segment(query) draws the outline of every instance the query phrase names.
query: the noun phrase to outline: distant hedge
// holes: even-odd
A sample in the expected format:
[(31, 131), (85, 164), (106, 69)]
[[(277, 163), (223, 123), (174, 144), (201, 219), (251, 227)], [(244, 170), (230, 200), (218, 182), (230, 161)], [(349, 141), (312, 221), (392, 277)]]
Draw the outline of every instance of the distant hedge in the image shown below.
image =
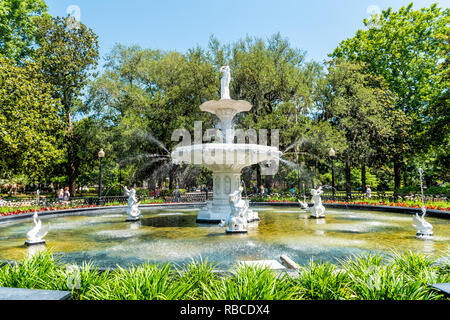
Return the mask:
[[(444, 194), (446, 195), (450, 195), (450, 185), (445, 185), (447, 186), (444, 186), (424, 188), (424, 194), (431, 195), (439, 194), (440, 195)], [(399, 193), (406, 194), (410, 192), (412, 192), (415, 194), (420, 194), (421, 190), (420, 191), (420, 187), (404, 187), (399, 189)]]

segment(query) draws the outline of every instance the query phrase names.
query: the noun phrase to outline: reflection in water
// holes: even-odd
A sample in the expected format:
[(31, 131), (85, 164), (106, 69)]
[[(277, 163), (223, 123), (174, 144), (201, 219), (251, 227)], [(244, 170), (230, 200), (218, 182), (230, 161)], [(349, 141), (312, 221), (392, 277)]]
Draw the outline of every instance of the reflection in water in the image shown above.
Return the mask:
[[(249, 223), (248, 234), (226, 235), (224, 229), (215, 225), (195, 223), (198, 210), (186, 209), (160, 209), (142, 210), (143, 218), (136, 222), (124, 222), (124, 212), (113, 214), (106, 212), (102, 215), (57, 217), (52, 220), (52, 230), (47, 236), (47, 247), (60, 256), (63, 262), (79, 264), (84, 261), (91, 260), (101, 266), (126, 265), (151, 261), (183, 264), (199, 258), (215, 263), (218, 267), (227, 268), (239, 260), (255, 260), (272, 259), (279, 260), (280, 254), (286, 254), (299, 264), (307, 264), (310, 260), (334, 262), (354, 254), (373, 252), (388, 252), (393, 249), (402, 250), (408, 249), (432, 256), (448, 255), (450, 247), (450, 220), (428, 218), (434, 227), (435, 237), (433, 241), (415, 239), (415, 230), (408, 215), (400, 214), (364, 211), (338, 210), (327, 209), (326, 219), (312, 219), (303, 211), (297, 208), (279, 210), (273, 207), (256, 208), (262, 221)], [(0, 226), (0, 259), (20, 259), (40, 249), (34, 246), (26, 249), (23, 244), (29, 222), (17, 222)]]
[(423, 250), (424, 254), (432, 254), (434, 251), (434, 242), (431, 240), (423, 240)]
[(141, 227), (141, 223), (138, 219), (138, 221), (133, 221), (129, 222), (129, 229), (132, 230), (137, 230)]
[(46, 250), (46, 245), (44, 244), (35, 244), (37, 245), (33, 245), (27, 246), (26, 251), (27, 249), (27, 257), (32, 257), (37, 254), (41, 252)]
[(178, 227), (194, 227), (197, 225), (195, 219), (192, 219), (192, 215), (166, 215), (162, 216), (158, 215), (147, 218), (141, 219), (142, 224), (146, 226), (150, 226), (155, 228)]

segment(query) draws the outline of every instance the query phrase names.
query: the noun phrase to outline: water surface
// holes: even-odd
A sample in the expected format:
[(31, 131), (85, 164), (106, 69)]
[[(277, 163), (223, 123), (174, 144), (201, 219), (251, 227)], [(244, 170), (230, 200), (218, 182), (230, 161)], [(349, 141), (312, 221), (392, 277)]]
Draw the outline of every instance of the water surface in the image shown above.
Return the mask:
[[(142, 210), (143, 218), (138, 222), (125, 222), (126, 214), (124, 210), (106, 211), (85, 216), (43, 217), (41, 222), (50, 224), (50, 232), (45, 238), (47, 242), (46, 248), (52, 250), (66, 263), (79, 263), (90, 260), (99, 266), (108, 266), (136, 264), (148, 261), (181, 264), (191, 261), (201, 259), (213, 262), (220, 268), (228, 268), (238, 260), (261, 260), (272, 259), (279, 260), (280, 254), (286, 254), (292, 259), (300, 264), (307, 264), (310, 260), (335, 262), (354, 254), (382, 252), (388, 253), (392, 250), (411, 250), (433, 257), (450, 256), (450, 220), (426, 217), (434, 228), (435, 240), (420, 240), (415, 238), (416, 231), (412, 225), (412, 215), (370, 211), (326, 209), (326, 219), (311, 219), (306, 212), (297, 208), (257, 207), (261, 221), (250, 224), (248, 234), (226, 235), (225, 229), (214, 225), (196, 223), (197, 209), (183, 209), (171, 208)], [(19, 260), (40, 249), (40, 247), (27, 248), (24, 244), (26, 232), (33, 226), (32, 220), (0, 225), (0, 259)]]

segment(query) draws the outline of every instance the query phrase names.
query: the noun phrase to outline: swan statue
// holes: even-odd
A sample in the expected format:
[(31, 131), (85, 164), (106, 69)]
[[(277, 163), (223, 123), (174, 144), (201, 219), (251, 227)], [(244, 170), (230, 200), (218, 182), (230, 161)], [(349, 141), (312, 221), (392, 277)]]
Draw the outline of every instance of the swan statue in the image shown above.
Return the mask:
[(25, 244), (28, 245), (41, 244), (45, 244), (45, 240), (41, 239), (47, 235), (49, 229), (49, 225), (42, 227), (42, 225), (41, 221), (38, 216), (37, 211), (35, 211), (33, 216), (33, 220), (35, 225), (32, 229), (28, 231), (26, 235), (27, 235), (28, 240), (25, 241)]
[(308, 205), (306, 201), (306, 197), (304, 195), (304, 201), (298, 200), (298, 202), (300, 206), (303, 210), (307, 210), (308, 209)]
[(431, 224), (424, 219), (426, 212), (425, 206), (423, 204), (422, 207), (422, 213), (421, 217), (416, 211), (416, 213), (413, 217), (413, 222), (414, 222), (413, 226), (417, 229), (416, 237), (418, 238), (425, 239), (431, 239), (433, 236), (433, 230), (432, 232), (433, 227)]

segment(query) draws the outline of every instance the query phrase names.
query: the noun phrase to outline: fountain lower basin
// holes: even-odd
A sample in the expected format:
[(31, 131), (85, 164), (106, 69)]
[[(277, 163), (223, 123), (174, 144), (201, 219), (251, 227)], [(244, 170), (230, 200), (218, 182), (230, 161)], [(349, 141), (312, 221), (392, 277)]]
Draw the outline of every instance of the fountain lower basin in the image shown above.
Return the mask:
[(31, 219), (23, 221), (16, 221), (0, 225), (0, 260), (19, 260), (40, 249), (51, 250), (60, 257), (64, 263), (77, 264), (91, 260), (96, 266), (107, 267), (125, 266), (147, 262), (170, 263), (180, 265), (190, 263), (192, 259), (203, 259), (215, 264), (221, 269), (231, 268), (237, 261), (268, 260), (279, 260), (281, 254), (285, 254), (300, 265), (307, 265), (310, 260), (337, 262), (354, 254), (373, 253), (389, 253), (391, 249), (412, 251), (434, 257), (448, 256), (450, 245), (450, 220), (430, 217), (427, 219), (434, 225), (435, 236), (433, 241), (421, 241), (415, 238), (410, 216), (401, 213), (327, 208), (327, 219), (310, 219), (308, 213), (295, 207), (277, 207), (269, 206), (251, 207), (260, 214), (261, 220), (250, 225), (247, 234), (226, 235), (222, 227), (212, 225), (195, 223), (199, 208), (188, 208), (181, 206), (162, 208), (142, 208), (143, 218), (137, 222), (125, 222), (127, 214), (125, 209), (109, 209), (87, 212), (67, 216), (53, 215), (41, 217), (44, 224), (50, 224), (50, 231), (46, 238), (47, 244), (41, 248), (36, 246), (26, 247), (24, 243), (25, 233), (33, 223)]
[(183, 163), (201, 165), (213, 171), (213, 200), (207, 202), (207, 206), (200, 211), (197, 220), (198, 222), (213, 223), (218, 223), (227, 218), (230, 213), (229, 195), (241, 187), (241, 170), (245, 167), (258, 163), (265, 162), (269, 165), (277, 165), (277, 161), (281, 157), (282, 153), (275, 147), (253, 144), (209, 143), (176, 148), (172, 153), (172, 162), (179, 164)]
[(183, 163), (199, 165), (203, 166), (215, 172), (234, 172), (239, 173), (244, 167), (263, 162), (272, 161), (276, 161), (281, 157), (282, 153), (276, 147), (254, 144), (211, 143), (207, 144), (200, 144), (176, 148), (171, 155), (173, 163), (179, 164)]

